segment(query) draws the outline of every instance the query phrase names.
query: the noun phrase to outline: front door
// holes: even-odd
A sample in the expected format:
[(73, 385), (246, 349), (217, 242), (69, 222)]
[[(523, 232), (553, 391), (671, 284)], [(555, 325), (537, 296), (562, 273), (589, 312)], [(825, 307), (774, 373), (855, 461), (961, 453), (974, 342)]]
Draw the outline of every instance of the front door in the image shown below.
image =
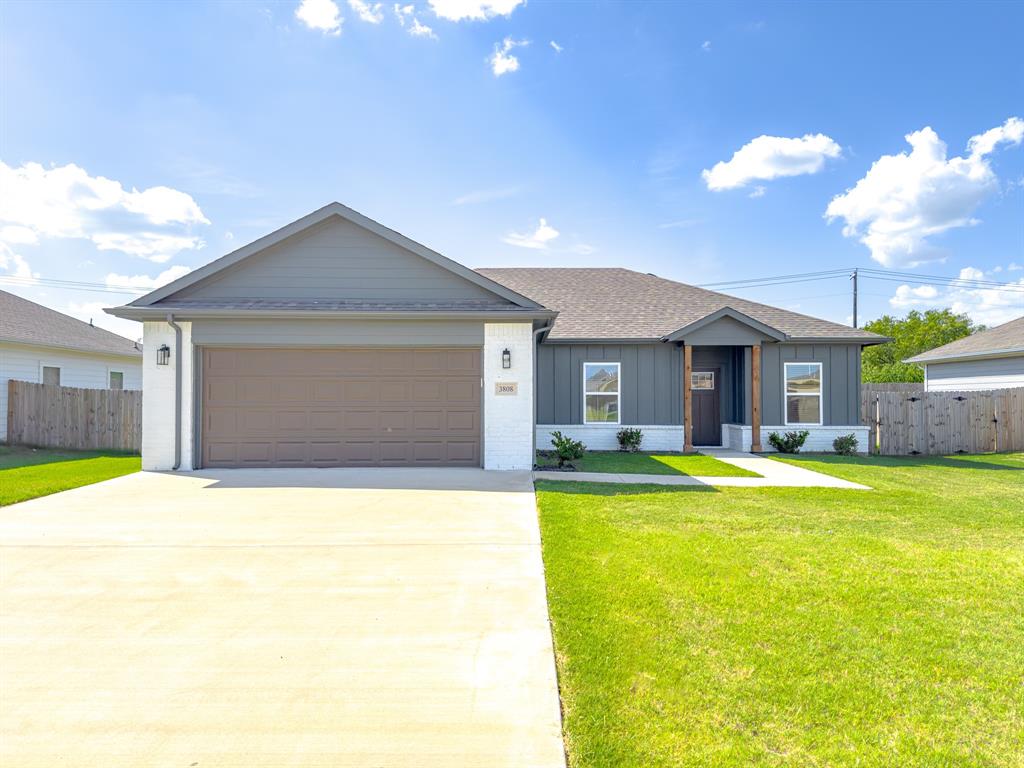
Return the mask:
[(694, 421), (692, 439), (695, 446), (716, 446), (721, 445), (720, 386), (720, 368), (695, 369), (691, 373), (692, 413)]

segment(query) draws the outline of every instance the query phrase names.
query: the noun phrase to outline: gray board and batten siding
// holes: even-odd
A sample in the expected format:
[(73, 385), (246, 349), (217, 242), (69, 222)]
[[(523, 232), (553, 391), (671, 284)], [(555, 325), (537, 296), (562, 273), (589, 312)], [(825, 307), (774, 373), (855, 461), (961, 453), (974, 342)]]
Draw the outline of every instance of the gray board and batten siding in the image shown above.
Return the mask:
[[(540, 343), (537, 352), (537, 424), (583, 424), (582, 371), (584, 362), (619, 362), (621, 366), (621, 423), (625, 425), (682, 425), (682, 349), (671, 342), (609, 344)], [(860, 344), (788, 344), (765, 343), (762, 348), (762, 424), (783, 425), (782, 398), (784, 362), (821, 362), (824, 381), (823, 425), (855, 425), (860, 423)], [(721, 417), (723, 423), (750, 423), (750, 400), (747, 383), (750, 354), (749, 347), (693, 346), (693, 369), (721, 368)]]
[(327, 297), (344, 297), (351, 300), (428, 303), (458, 300), (484, 302), (496, 306), (512, 304), (494, 293), (455, 274), (360, 226), (339, 217), (332, 217), (175, 293), (173, 300), (246, 299), (283, 299), (306, 300)]

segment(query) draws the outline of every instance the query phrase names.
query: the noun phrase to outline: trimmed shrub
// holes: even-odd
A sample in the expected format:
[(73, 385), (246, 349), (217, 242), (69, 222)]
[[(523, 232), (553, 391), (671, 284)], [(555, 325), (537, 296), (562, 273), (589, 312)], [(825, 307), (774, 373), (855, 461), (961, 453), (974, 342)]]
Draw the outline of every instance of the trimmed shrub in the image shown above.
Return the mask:
[(617, 432), (617, 438), (620, 451), (631, 452), (639, 452), (643, 437), (642, 432), (639, 428), (631, 428), (627, 427), (622, 429)]
[(851, 433), (843, 436), (836, 437), (833, 443), (833, 449), (836, 454), (845, 455), (853, 455), (857, 453), (858, 449), (858, 441), (855, 434)]
[(786, 432), (784, 436), (780, 436), (778, 432), (772, 432), (769, 436), (769, 444), (781, 453), (789, 453), (793, 454), (798, 453), (809, 435), (809, 431), (805, 430)]
[(554, 448), (554, 453), (558, 460), (558, 467), (562, 468), (566, 465), (582, 457), (586, 450), (586, 446), (581, 442), (564, 435), (559, 431), (553, 431), (551, 442)]

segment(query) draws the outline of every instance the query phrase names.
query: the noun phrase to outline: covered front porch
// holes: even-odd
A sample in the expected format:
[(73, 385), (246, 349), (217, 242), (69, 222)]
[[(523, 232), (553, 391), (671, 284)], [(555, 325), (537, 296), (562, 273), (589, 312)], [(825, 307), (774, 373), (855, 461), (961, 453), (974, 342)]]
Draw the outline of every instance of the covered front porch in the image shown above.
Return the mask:
[[(781, 332), (730, 308), (723, 308), (670, 334), (663, 340), (681, 347), (683, 360), (682, 391), (683, 453), (690, 453), (702, 447), (723, 447), (762, 452), (762, 344), (776, 344), (786, 338)], [(737, 441), (736, 434), (749, 434), (747, 441)]]

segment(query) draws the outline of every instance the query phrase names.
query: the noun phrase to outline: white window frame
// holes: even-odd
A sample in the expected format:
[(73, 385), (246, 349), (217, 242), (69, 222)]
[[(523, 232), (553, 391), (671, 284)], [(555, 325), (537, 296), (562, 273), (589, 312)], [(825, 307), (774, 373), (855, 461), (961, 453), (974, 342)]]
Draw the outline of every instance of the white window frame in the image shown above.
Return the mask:
[[(691, 391), (714, 391), (716, 386), (715, 377), (715, 371), (691, 371)], [(711, 377), (711, 387), (695, 387), (693, 384), (693, 377), (696, 375), (707, 375)]]
[(38, 379), (39, 383), (43, 384), (45, 383), (44, 372), (44, 368), (55, 368), (59, 371), (58, 376), (61, 383), (57, 386), (63, 386), (63, 366), (58, 364), (44, 362), (40, 360), (38, 368)]
[[(621, 424), (622, 389), (621, 368), (621, 362), (605, 361), (585, 361), (582, 368), (582, 388), (583, 392), (582, 407), (582, 420), (584, 424), (617, 426)], [(603, 421), (587, 421), (586, 399), (588, 394), (593, 395), (615, 395), (617, 400), (616, 418), (615, 422)], [(588, 365), (597, 365), (607, 367), (615, 366), (618, 385), (616, 392), (587, 392), (587, 378), (586, 369)]]
[(111, 383), (111, 375), (116, 373), (121, 375), (122, 381), (121, 391), (123, 391), (126, 387), (126, 377), (124, 369), (107, 368), (107, 388), (113, 390)]
[[(789, 361), (784, 363), (782, 387), (782, 411), (784, 426), (823, 426), (824, 393), (825, 385), (823, 363), (816, 361)], [(788, 369), (790, 365), (815, 366), (819, 369), (819, 393), (815, 394), (809, 393), (788, 393)], [(819, 400), (819, 417), (817, 422), (789, 422), (788, 417), (788, 400), (790, 396), (798, 397), (817, 396)]]

